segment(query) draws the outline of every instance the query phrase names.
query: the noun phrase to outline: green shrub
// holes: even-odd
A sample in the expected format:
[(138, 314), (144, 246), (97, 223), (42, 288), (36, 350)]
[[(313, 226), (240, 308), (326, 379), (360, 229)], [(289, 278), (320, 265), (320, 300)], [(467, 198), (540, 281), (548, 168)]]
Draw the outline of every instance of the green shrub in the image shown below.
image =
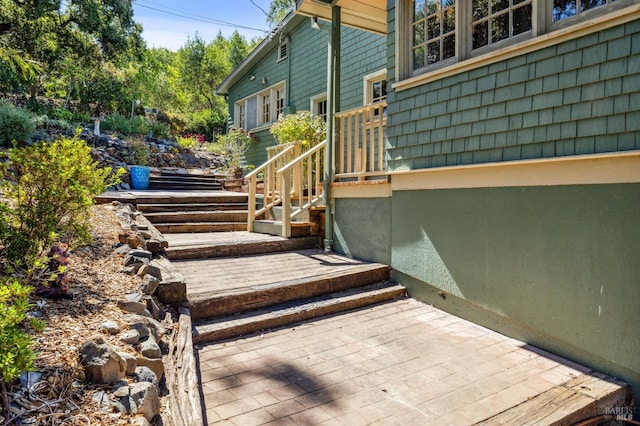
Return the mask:
[(68, 122), (72, 122), (74, 118), (74, 113), (67, 109), (63, 107), (53, 107), (47, 114), (47, 116), (52, 119), (61, 120)]
[(309, 111), (301, 111), (294, 114), (289, 114), (280, 116), (277, 122), (271, 127), (270, 131), (275, 137), (279, 144), (283, 144), (293, 142), (301, 142), (303, 151), (308, 149), (323, 141), (326, 137), (326, 124), (320, 116), (311, 114)]
[(169, 129), (169, 125), (166, 123), (155, 121), (149, 121), (148, 124), (150, 129), (153, 133), (153, 137), (159, 138), (163, 138), (165, 139), (169, 137), (170, 130)]
[(134, 116), (133, 120), (131, 121), (130, 134), (145, 135), (145, 136), (148, 134), (149, 126), (145, 119), (141, 116)]
[(89, 123), (90, 121), (90, 114), (87, 112), (85, 112), (78, 111), (73, 113), (73, 116), (71, 121), (75, 123)]
[[(13, 380), (23, 371), (33, 370), (35, 355), (32, 349), (32, 339), (25, 329), (26, 317), (26, 312), (29, 306), (28, 297), (33, 288), (20, 284), (16, 279), (5, 277), (0, 277), (0, 379), (6, 382)], [(31, 325), (41, 328), (38, 324)]]
[(93, 197), (103, 192), (109, 187), (117, 184), (123, 171), (112, 172), (111, 168), (98, 168), (90, 154), (91, 149), (82, 140), (62, 138), (50, 143), (44, 142), (23, 148), (14, 148), (9, 151), (9, 161), (0, 167), (0, 187), (9, 201), (9, 207), (0, 210), (3, 217), (0, 223), (4, 223), (0, 237), (0, 255), (6, 258), (11, 264), (28, 267), (48, 248), (58, 241), (64, 241), (69, 245), (89, 241), (90, 237), (88, 227), (89, 209), (93, 202)]
[(108, 130), (115, 131), (125, 134), (129, 134), (131, 131), (131, 123), (130, 119), (125, 117), (121, 115), (110, 115), (112, 116), (107, 116), (101, 124), (101, 128), (104, 130)]
[(150, 152), (149, 145), (144, 141), (140, 139), (135, 139), (128, 141), (127, 151), (124, 155), (124, 159), (127, 164), (132, 165), (139, 165), (144, 166), (148, 165), (150, 156)]
[(72, 127), (68, 121), (61, 119), (57, 119), (51, 118), (46, 115), (43, 115), (38, 117), (33, 118), (33, 122), (36, 128), (56, 129), (63, 130), (70, 130)]
[(19, 146), (27, 143), (31, 140), (31, 136), (35, 128), (31, 115), (27, 112), (14, 106), (7, 102), (0, 102), (0, 146), (5, 147), (11, 147), (15, 144)]
[(176, 141), (179, 146), (184, 149), (191, 149), (195, 148), (197, 144), (195, 138), (191, 137), (176, 136)]

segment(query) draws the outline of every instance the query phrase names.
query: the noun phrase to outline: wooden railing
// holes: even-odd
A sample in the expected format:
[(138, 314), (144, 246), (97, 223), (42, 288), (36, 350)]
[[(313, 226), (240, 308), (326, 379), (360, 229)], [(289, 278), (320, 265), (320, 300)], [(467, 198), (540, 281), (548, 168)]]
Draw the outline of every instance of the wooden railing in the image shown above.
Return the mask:
[(336, 150), (336, 178), (355, 178), (362, 180), (369, 176), (384, 175), (386, 171), (385, 148), (386, 102), (382, 102), (342, 112), (335, 114), (337, 127)]
[(296, 144), (297, 143), (289, 143), (285, 144), (280, 144), (266, 148), (267, 154), (267, 159), (269, 160), (274, 157), (281, 152), (287, 149), (292, 145)]
[[(286, 145), (282, 149), (266, 162), (247, 175), (249, 192), (248, 199), (248, 223), (247, 228), (249, 232), (253, 231), (253, 224), (256, 219), (262, 215), (267, 213), (274, 207), (282, 203), (282, 194), (289, 194), (291, 191), (291, 185), (283, 187), (282, 180), (278, 176), (278, 170), (290, 163), (299, 156), (301, 148), (299, 143)], [(256, 211), (257, 198), (256, 200), (258, 176), (262, 174), (264, 185), (264, 206)]]
[(326, 144), (325, 140), (296, 158), (277, 171), (282, 180), (282, 188), (291, 188), (291, 191), (284, 191), (282, 195), (282, 236), (287, 238), (291, 236), (291, 222), (299, 214), (315, 205), (321, 204), (323, 197), (323, 178)]

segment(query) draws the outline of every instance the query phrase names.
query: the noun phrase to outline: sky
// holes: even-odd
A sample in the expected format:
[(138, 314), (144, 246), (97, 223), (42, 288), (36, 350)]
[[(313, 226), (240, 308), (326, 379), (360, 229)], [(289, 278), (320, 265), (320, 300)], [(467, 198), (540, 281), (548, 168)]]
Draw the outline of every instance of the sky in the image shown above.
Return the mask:
[(253, 0), (254, 5), (251, 0), (184, 0), (177, 2), (173, 0), (134, 0), (134, 20), (144, 26), (142, 36), (145, 40), (149, 48), (165, 48), (175, 51), (185, 44), (188, 38), (193, 36), (197, 33), (206, 42), (213, 40), (220, 31), (226, 38), (236, 30), (248, 40), (258, 37), (264, 37), (267, 33), (268, 28), (265, 12), (268, 12), (271, 0)]

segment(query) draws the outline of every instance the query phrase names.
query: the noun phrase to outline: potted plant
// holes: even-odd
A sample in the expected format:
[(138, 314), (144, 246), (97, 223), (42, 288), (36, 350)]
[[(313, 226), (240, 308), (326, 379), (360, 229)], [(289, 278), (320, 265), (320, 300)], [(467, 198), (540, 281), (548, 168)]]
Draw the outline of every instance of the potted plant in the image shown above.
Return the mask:
[(225, 188), (231, 187), (228, 189), (241, 190), (244, 180), (245, 170), (242, 163), (245, 153), (251, 144), (255, 142), (255, 136), (252, 135), (252, 132), (247, 133), (244, 129), (238, 129), (232, 128), (228, 134), (219, 137), (220, 142), (226, 148), (227, 166), (229, 171), (233, 177), (233, 181), (225, 181)]
[(143, 190), (148, 189), (150, 178), (150, 171), (148, 166), (150, 153), (148, 145), (142, 140), (137, 139), (128, 142), (127, 153), (125, 156), (125, 160), (129, 167), (131, 179), (131, 184), (134, 190), (135, 189)]

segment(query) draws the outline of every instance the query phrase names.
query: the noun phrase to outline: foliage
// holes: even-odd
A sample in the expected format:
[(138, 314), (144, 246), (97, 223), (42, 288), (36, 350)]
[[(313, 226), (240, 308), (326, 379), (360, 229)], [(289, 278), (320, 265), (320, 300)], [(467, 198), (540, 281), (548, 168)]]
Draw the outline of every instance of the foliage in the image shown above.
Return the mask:
[(55, 107), (48, 110), (47, 116), (52, 119), (64, 120), (71, 123), (74, 119), (74, 113), (66, 108), (62, 107)]
[(254, 141), (255, 140), (242, 129), (237, 130), (233, 129), (229, 133), (218, 137), (218, 142), (226, 148), (227, 165), (236, 178), (240, 178), (244, 176), (244, 170), (242, 166), (242, 161), (247, 150)]
[(45, 115), (33, 118), (33, 122), (37, 128), (55, 129), (64, 130), (70, 130), (71, 126), (69, 122), (65, 120), (61, 119), (57, 119), (51, 118)]
[(149, 162), (150, 152), (149, 146), (144, 140), (140, 139), (133, 139), (128, 142), (128, 148), (127, 152), (124, 156), (125, 161), (127, 164), (134, 165), (146, 166)]
[(45, 249), (58, 241), (65, 241), (69, 245), (91, 240), (88, 228), (89, 209), (93, 202), (93, 197), (103, 192), (109, 187), (117, 184), (123, 171), (112, 172), (111, 168), (98, 168), (90, 154), (91, 149), (83, 141), (73, 138), (62, 138), (50, 143), (44, 142), (23, 148), (14, 148), (9, 151), (8, 163), (2, 165), (0, 172), (2, 179), (0, 188), (10, 202), (10, 208), (6, 207), (0, 211), (2, 227), (0, 227), (0, 255), (15, 265), (27, 265), (43, 253)]
[(272, 0), (270, 5), (269, 14), (268, 12), (267, 22), (272, 29), (276, 28), (280, 23), (291, 11), (295, 10), (296, 4), (295, 0)]
[(35, 128), (31, 115), (27, 112), (14, 106), (8, 102), (0, 102), (0, 146), (5, 147), (11, 147), (14, 143), (19, 146), (25, 144), (30, 141), (33, 132)]
[(284, 144), (292, 142), (301, 142), (302, 149), (306, 150), (314, 146), (323, 141), (326, 137), (326, 124), (321, 116), (315, 115), (307, 111), (301, 111), (294, 114), (281, 115), (276, 123), (271, 127), (270, 131), (275, 137), (279, 144)]
[(29, 306), (28, 297), (32, 288), (21, 284), (16, 278), (0, 277), (0, 381), (8, 382), (19, 376), (20, 372), (33, 369), (35, 355), (31, 348), (32, 340), (25, 329), (26, 313)]

